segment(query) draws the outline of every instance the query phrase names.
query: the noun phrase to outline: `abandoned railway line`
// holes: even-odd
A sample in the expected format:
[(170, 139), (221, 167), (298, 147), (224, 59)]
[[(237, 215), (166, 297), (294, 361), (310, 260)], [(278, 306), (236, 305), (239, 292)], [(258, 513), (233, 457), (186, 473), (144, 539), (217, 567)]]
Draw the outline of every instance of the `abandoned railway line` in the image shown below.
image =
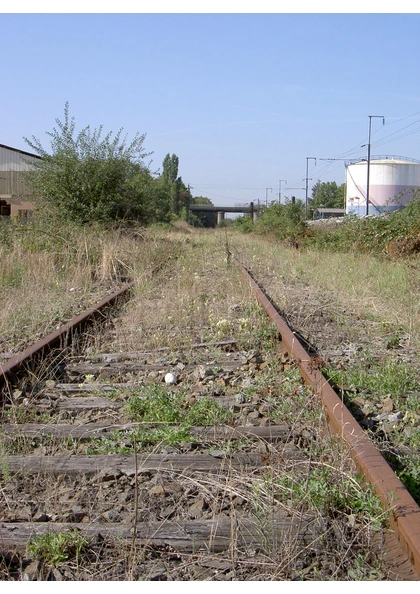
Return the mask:
[[(101, 579), (175, 580), (418, 579), (420, 572), (420, 514), (418, 506), (320, 372), (316, 356), (309, 355), (261, 289), (237, 259), (233, 273), (228, 258), (228, 275), (236, 274), (235, 283), (243, 283), (237, 304), (229, 305), (229, 318), (220, 317), (209, 332), (196, 309), (183, 302), (183, 311), (190, 309), (189, 327), (179, 330), (157, 323), (148, 331), (120, 323), (119, 305), (130, 306), (131, 283), (2, 366), (2, 391), (0, 523), (1, 580), (78, 580)], [(121, 343), (125, 331), (139, 348), (129, 350)], [(166, 289), (153, 288), (154, 307)], [(106, 324), (103, 330), (97, 322), (98, 315)], [(210, 276), (209, 295), (216, 281)]]

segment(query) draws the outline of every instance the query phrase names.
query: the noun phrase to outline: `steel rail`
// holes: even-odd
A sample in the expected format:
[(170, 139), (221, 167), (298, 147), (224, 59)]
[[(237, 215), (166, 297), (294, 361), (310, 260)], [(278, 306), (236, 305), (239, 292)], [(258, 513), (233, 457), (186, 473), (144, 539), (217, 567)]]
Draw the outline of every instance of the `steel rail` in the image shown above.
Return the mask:
[(313, 361), (293, 332), (248, 271), (236, 258), (232, 256), (235, 264), (241, 271), (253, 290), (259, 302), (264, 308), (269, 317), (276, 326), (281, 336), (283, 347), (300, 365), (301, 373), (306, 384), (314, 387), (326, 410), (328, 421), (333, 432), (341, 436), (349, 446), (350, 454), (368, 482), (372, 484), (386, 510), (391, 510), (390, 522), (391, 528), (395, 531), (401, 545), (417, 573), (420, 577), (420, 508), (390, 467), (374, 444), (369, 439), (327, 380), (318, 369), (315, 369)]
[(127, 296), (135, 283), (129, 283), (121, 288), (117, 291), (92, 306), (60, 327), (55, 331), (44, 337), (20, 353), (16, 354), (6, 364), (0, 364), (0, 387), (6, 383), (9, 376), (16, 374), (24, 364), (34, 359), (34, 357), (42, 353), (66, 342), (73, 331), (92, 321), (105, 309), (113, 305), (120, 299)]

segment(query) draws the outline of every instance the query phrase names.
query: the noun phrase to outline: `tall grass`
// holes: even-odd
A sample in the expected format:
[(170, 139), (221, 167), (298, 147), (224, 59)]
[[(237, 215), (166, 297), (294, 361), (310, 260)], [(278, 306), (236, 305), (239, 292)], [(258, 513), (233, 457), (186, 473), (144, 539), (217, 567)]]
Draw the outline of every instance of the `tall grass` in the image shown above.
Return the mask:
[(92, 227), (80, 228), (59, 228), (35, 221), (24, 226), (3, 223), (0, 229), (0, 296), (2, 304), (0, 315), (0, 333), (2, 337), (0, 351), (20, 351), (37, 338), (53, 330), (59, 325), (100, 299), (109, 291), (118, 287), (147, 266), (154, 248), (153, 242), (145, 242), (139, 232), (128, 233), (121, 229), (107, 230)]
[(385, 326), (399, 328), (409, 336), (413, 344), (418, 344), (420, 339), (420, 259), (414, 255), (409, 259), (388, 260), (371, 254), (352, 252), (345, 253), (339, 252), (319, 251), (315, 249), (291, 249), (278, 242), (272, 242), (256, 237), (250, 238), (235, 233), (232, 243), (239, 257), (249, 266), (260, 273), (270, 277), (270, 284), (277, 287), (280, 305), (284, 297), (281, 293), (281, 288), (287, 284), (296, 283), (318, 290), (323, 290), (330, 293), (333, 300), (343, 309), (351, 310), (353, 314), (370, 318), (374, 317)]
[[(159, 326), (170, 326), (175, 333), (179, 327), (201, 328), (202, 339), (218, 326), (219, 336), (228, 335), (226, 323), (230, 316), (230, 307), (240, 303), (247, 293), (236, 270), (229, 267), (227, 247), (249, 266), (270, 275), (280, 290), (283, 283), (302, 283), (331, 292), (342, 307), (351, 308), (356, 315), (375, 316), (386, 325), (401, 328), (415, 343), (420, 335), (420, 262), (418, 258), (389, 260), (360, 252), (333, 252), (311, 248), (291, 249), (279, 242), (226, 230), (206, 231), (187, 229), (166, 229), (159, 227), (126, 231), (119, 229), (106, 230), (93, 227), (60, 229), (34, 222), (25, 226), (2, 225), (0, 229), (0, 293), (2, 304), (0, 316), (0, 331), (3, 338), (2, 351), (17, 350), (102, 297), (106, 291), (130, 278), (134, 280), (138, 297), (149, 296), (141, 314), (131, 307), (132, 325), (141, 334), (155, 334), (158, 343)], [(206, 273), (210, 270), (216, 282)]]

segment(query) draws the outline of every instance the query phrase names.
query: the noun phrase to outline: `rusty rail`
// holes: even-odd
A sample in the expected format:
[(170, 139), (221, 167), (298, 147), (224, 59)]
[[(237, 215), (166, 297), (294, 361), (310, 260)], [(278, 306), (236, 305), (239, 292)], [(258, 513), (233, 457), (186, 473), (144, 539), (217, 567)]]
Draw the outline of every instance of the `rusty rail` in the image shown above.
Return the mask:
[(416, 571), (420, 576), (420, 508), (390, 467), (374, 444), (369, 440), (363, 430), (319, 370), (315, 369), (311, 358), (292, 331), (244, 266), (234, 257), (235, 264), (241, 271), (255, 293), (258, 300), (280, 333), (284, 349), (299, 363), (302, 375), (307, 384), (314, 387), (325, 408), (330, 426), (334, 433), (341, 435), (349, 447), (351, 455), (368, 482), (373, 485), (383, 504), (385, 509), (392, 509), (392, 514), (390, 520), (391, 527), (396, 533), (404, 551), (413, 565)]
[(44, 337), (20, 353), (16, 354), (5, 364), (0, 364), (0, 387), (6, 382), (8, 377), (19, 371), (23, 364), (30, 361), (35, 357), (57, 346), (67, 343), (73, 331), (92, 321), (105, 309), (113, 305), (122, 298), (127, 296), (135, 283), (129, 283), (114, 293), (94, 305), (75, 317), (55, 331)]

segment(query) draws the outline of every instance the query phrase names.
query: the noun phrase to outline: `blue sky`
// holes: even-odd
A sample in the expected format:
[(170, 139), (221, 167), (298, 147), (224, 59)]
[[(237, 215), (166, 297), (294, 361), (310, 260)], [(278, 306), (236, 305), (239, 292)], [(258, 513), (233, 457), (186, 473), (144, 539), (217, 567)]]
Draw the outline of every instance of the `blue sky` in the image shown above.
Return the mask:
[(62, 118), (67, 100), (78, 130), (87, 125), (117, 132), (122, 127), (130, 140), (136, 132), (147, 135), (143, 147), (152, 153), (151, 169), (158, 171), (167, 152), (179, 156), (179, 173), (194, 195), (208, 196), (214, 204), (229, 205), (277, 199), (281, 181), (282, 198), (293, 195), (304, 200), (307, 157), (317, 157), (308, 161), (309, 192), (316, 180), (345, 182), (344, 161), (324, 161), (328, 158), (340, 159), (366, 157), (370, 114), (385, 116), (385, 126), (380, 118), (372, 118), (372, 155), (399, 155), (420, 159), (420, 14), (304, 14), (233, 13), (85, 14), (0, 14), (0, 18), (2, 50), (1, 134), (0, 143), (24, 150), (31, 150), (22, 138), (36, 136), (47, 149), (50, 144), (45, 132), (53, 129), (56, 118)]

